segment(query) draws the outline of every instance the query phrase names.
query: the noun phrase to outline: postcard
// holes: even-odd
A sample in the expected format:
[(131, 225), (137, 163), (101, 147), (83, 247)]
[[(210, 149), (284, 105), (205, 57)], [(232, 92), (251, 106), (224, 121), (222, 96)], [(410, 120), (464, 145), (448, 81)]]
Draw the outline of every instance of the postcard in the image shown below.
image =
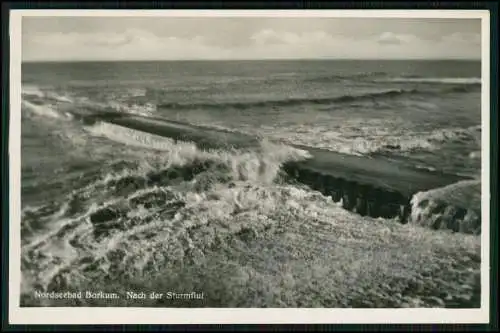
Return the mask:
[(366, 323), (486, 323), (489, 317), (489, 40), (489, 12), (472, 10), (325, 10), (319, 11), (183, 10), (12, 10), (10, 16), (10, 123), (9, 132), (10, 206), (9, 319), (12, 324)]

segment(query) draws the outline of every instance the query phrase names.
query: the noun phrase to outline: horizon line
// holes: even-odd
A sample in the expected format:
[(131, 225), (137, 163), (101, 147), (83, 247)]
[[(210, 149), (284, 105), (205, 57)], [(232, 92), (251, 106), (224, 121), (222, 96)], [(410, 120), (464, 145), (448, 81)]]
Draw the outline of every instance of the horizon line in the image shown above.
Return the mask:
[(108, 59), (98, 60), (72, 60), (68, 59), (56, 60), (22, 60), (20, 64), (51, 63), (81, 63), (124, 62), (198, 62), (234, 62), (243, 61), (248, 62), (271, 61), (458, 61), (481, 62), (482, 58), (389, 58), (385, 59), (365, 58), (262, 58), (258, 59), (122, 59), (112, 60)]

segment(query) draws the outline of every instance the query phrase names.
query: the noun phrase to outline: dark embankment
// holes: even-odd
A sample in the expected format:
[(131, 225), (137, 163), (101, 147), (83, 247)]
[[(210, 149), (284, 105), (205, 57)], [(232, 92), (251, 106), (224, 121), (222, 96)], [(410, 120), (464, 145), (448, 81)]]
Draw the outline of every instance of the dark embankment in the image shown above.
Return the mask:
[(343, 208), (368, 216), (388, 218), (399, 217), (401, 222), (406, 222), (410, 213), (410, 203), (414, 194), (431, 189), (438, 188), (463, 180), (463, 178), (458, 176), (408, 167), (396, 161), (389, 161), (381, 158), (354, 156), (309, 147), (297, 146), (296, 148), (307, 149), (313, 158), (307, 160), (289, 163), (283, 167), (289, 175), (326, 195), (331, 196), (334, 202), (342, 201)]
[(87, 115), (83, 116), (83, 120), (87, 123), (93, 123), (100, 120), (133, 129), (165, 137), (171, 138), (177, 141), (190, 141), (194, 142), (201, 148), (207, 149), (246, 148), (259, 146), (259, 139), (240, 133), (205, 127), (165, 119), (125, 114), (115, 112), (111, 113)]

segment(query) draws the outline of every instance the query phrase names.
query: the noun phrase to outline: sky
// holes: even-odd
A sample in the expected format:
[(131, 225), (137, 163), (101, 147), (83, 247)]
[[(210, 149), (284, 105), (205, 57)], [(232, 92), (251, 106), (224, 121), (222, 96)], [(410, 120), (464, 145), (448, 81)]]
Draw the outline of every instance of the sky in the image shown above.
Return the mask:
[(274, 59), (465, 59), (481, 59), (481, 19), (363, 18), (321, 18), (303, 17), (299, 18), (271, 17), (163, 17), (22, 17), (22, 61), (92, 61), (151, 60), (181, 60)]

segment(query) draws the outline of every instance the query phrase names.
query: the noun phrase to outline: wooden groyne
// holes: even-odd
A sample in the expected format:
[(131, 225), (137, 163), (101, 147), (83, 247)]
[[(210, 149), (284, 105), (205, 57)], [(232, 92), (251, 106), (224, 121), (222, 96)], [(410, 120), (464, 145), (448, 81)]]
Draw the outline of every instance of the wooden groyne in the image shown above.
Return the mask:
[[(413, 168), (398, 161), (391, 161), (382, 157), (353, 156), (315, 148), (297, 145), (292, 146), (308, 151), (313, 158), (296, 162), (288, 162), (283, 167), (289, 176), (332, 198), (336, 203), (341, 201), (344, 208), (362, 215), (387, 218), (399, 217), (400, 222), (405, 223), (410, 213), (410, 200), (415, 193), (449, 185), (465, 178), (457, 176)], [(257, 138), (240, 133), (216, 129), (163, 119), (118, 113), (87, 115), (83, 117), (85, 121), (92, 122), (101, 120), (129, 128), (181, 141), (193, 141), (201, 148), (258, 147), (260, 142)]]
[(406, 222), (410, 212), (410, 201), (415, 193), (448, 185), (463, 179), (459, 176), (429, 171), (410, 167), (398, 161), (392, 161), (379, 157), (354, 156), (313, 148), (294, 145), (295, 147), (308, 150), (313, 158), (307, 160), (287, 163), (284, 167), (287, 173), (299, 181), (324, 194), (331, 197), (333, 201), (338, 202), (342, 201), (342, 206), (346, 209), (356, 212), (361, 215), (388, 218), (398, 217), (402, 223)]

